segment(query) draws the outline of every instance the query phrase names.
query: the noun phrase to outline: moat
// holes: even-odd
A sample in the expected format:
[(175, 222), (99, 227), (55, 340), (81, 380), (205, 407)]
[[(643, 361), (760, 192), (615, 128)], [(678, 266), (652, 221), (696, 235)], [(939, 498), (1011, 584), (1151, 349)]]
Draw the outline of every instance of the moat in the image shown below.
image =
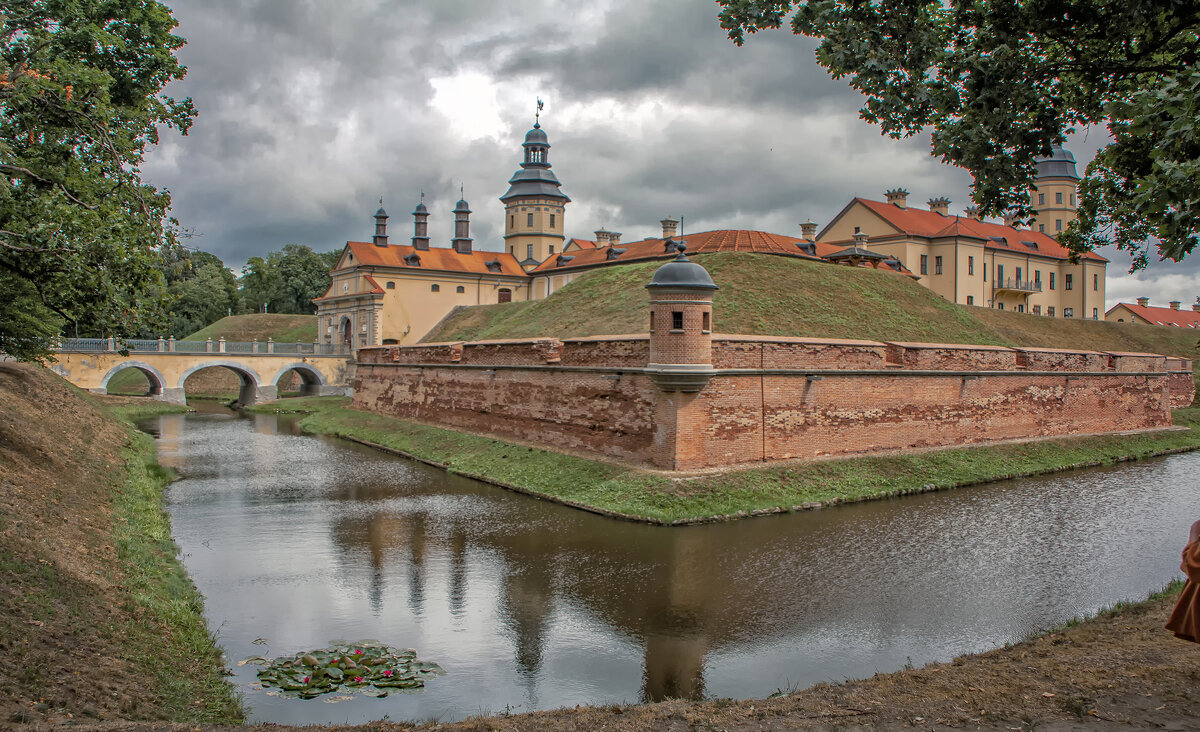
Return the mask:
[[(342, 723), (382, 718), (450, 721), (475, 714), (682, 697), (761, 697), (783, 688), (866, 676), (995, 647), (1122, 599), (1141, 598), (1177, 575), (1181, 543), (1200, 508), (1200, 454), (1193, 453), (1120, 466), (804, 513), (675, 529), (620, 522), (540, 501), (344, 442), (298, 435), (293, 418), (213, 412), (163, 417), (144, 425), (158, 436), (160, 461), (181, 473), (166, 499), (186, 566), (206, 599), (207, 610), (255, 722)], [(272, 697), (252, 688), (255, 666), (232, 666), (249, 655), (277, 656), (324, 645), (334, 638), (372, 638), (418, 651), (450, 672), (419, 693), (328, 703)]]

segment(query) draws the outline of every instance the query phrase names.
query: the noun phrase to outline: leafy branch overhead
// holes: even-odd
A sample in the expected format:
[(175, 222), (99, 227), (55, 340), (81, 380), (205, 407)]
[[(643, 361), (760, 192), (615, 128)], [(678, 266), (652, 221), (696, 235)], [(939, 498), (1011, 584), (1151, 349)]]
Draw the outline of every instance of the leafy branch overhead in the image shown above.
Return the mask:
[(0, 0), (0, 249), (0, 350), (21, 358), (44, 356), (49, 337), (63, 329), (121, 336), (162, 324), (165, 286), (157, 264), (159, 248), (174, 240), (168, 218), (170, 195), (142, 182), (139, 167), (148, 146), (157, 144), (159, 126), (186, 132), (195, 113), (189, 100), (178, 101), (161, 94), (165, 85), (185, 74), (174, 53), (185, 41), (171, 32), (176, 23), (167, 7), (149, 0)]
[(1016, 213), (1026, 221), (1033, 215), (1027, 193), (1035, 178), (1034, 157), (1050, 154), (1050, 144), (1063, 142), (1066, 133), (1084, 125), (1106, 123), (1113, 141), (1092, 160), (1081, 183), (1079, 217), (1059, 239), (1079, 253), (1112, 242), (1133, 256), (1135, 269), (1146, 266), (1152, 239), (1160, 257), (1179, 260), (1192, 251), (1200, 238), (1200, 3), (1190, 0), (889, 0), (719, 0), (721, 25), (739, 46), (747, 33), (789, 25), (794, 33), (820, 39), (816, 60), (836, 79), (844, 77), (867, 98), (860, 114), (896, 139), (930, 130), (933, 154), (974, 173), (973, 198), (984, 214)]

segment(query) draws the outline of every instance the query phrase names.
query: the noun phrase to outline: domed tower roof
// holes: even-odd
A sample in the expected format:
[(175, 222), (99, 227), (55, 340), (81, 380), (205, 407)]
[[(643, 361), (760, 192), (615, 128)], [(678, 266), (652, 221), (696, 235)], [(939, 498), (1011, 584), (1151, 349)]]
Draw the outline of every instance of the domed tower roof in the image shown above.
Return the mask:
[(552, 170), (548, 158), (549, 142), (545, 130), (541, 128), (540, 123), (535, 123), (534, 127), (527, 133), (523, 144), (524, 152), (524, 162), (509, 180), (510, 188), (499, 200), (506, 202), (512, 198), (527, 197), (553, 198), (568, 203), (571, 199), (560, 191), (561, 184)]
[(428, 214), (428, 210), (423, 201), (422, 200), (413, 211), (413, 215), (424, 214)]
[(375, 218), (389, 218), (387, 213), (382, 206), (381, 206), (374, 215)]
[(681, 242), (676, 245), (678, 253), (674, 260), (658, 268), (647, 288), (675, 288), (719, 290), (706, 269), (700, 265), (687, 259), (685, 252), (686, 244)]
[(460, 199), (456, 204), (456, 206), (453, 210), (454, 213), (471, 213), (468, 202), (464, 199)]
[(1057, 144), (1052, 144), (1051, 155), (1047, 157), (1041, 157), (1035, 158), (1038, 178), (1064, 178), (1079, 179), (1076, 170), (1076, 160), (1072, 153)]

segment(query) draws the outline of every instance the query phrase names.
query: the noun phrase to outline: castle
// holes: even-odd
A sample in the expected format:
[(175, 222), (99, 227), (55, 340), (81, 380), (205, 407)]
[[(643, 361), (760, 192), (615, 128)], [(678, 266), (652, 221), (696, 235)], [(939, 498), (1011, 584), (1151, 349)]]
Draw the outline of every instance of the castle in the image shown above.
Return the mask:
[[(565, 237), (566, 196), (550, 164), (548, 136), (538, 121), (524, 138), (523, 160), (500, 200), (504, 207), (504, 252), (476, 250), (470, 232), (470, 205), (460, 199), (454, 209), (454, 234), (449, 247), (432, 246), (428, 232), (429, 211), (422, 200), (413, 211), (413, 233), (409, 244), (392, 244), (387, 230), (388, 214), (381, 207), (375, 214), (375, 232), (370, 242), (348, 241), (332, 274), (330, 289), (317, 301), (318, 339), (324, 344), (342, 344), (348, 351), (376, 345), (415, 344), (455, 307), (543, 299), (591, 269), (675, 256), (679, 221), (662, 219), (662, 236), (622, 244), (621, 234), (600, 229), (592, 240)], [(949, 199), (931, 199), (929, 210), (910, 208), (903, 189), (888, 190), (886, 203), (855, 197), (818, 235), (816, 223), (802, 223), (800, 238), (752, 230), (718, 230), (688, 234), (686, 244), (692, 254), (731, 251), (809, 259), (831, 264), (872, 268), (912, 278), (955, 303), (1056, 317), (1098, 318), (1103, 309), (1106, 259), (1090, 253), (1075, 261), (1046, 229), (1049, 220), (1057, 233), (1074, 217), (1077, 177), (1072, 155), (1056, 146), (1051, 156), (1038, 162), (1039, 178), (1032, 203), (1038, 214), (1038, 231), (982, 221), (968, 209), (966, 217), (948, 214)]]

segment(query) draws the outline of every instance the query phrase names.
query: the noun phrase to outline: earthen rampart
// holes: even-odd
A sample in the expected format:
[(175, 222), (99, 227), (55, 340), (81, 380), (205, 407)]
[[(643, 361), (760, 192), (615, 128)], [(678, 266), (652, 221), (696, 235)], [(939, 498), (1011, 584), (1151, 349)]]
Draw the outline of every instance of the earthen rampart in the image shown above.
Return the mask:
[(1191, 404), (1194, 392), (1190, 360), (1159, 355), (984, 346), (723, 335), (712, 335), (712, 378), (696, 393), (663, 390), (648, 373), (649, 342), (646, 336), (518, 340), (374, 347), (359, 351), (354, 403), (358, 406), (414, 420), (667, 470), (696, 470), (779, 460), (865, 454), (1009, 440), (1168, 427), (1171, 409)]

